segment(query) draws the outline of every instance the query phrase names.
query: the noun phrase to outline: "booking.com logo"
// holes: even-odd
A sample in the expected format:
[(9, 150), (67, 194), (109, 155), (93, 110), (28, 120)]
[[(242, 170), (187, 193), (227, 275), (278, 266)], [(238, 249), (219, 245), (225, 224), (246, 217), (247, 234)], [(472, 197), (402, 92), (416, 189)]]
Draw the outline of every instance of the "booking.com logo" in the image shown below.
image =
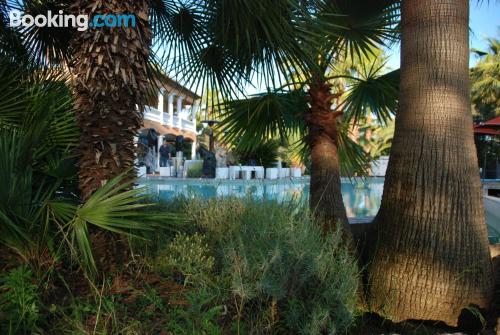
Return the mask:
[(20, 11), (14, 10), (9, 12), (10, 26), (13, 27), (20, 27), (20, 26), (28, 28), (33, 26), (40, 27), (50, 27), (77, 28), (78, 31), (84, 31), (90, 28), (115, 27), (129, 27), (136, 28), (136, 17), (131, 14), (99, 14), (95, 15), (90, 19), (88, 15), (83, 15), (64, 14), (61, 9), (57, 14), (53, 14), (52, 11), (48, 11), (46, 15), (40, 14), (33, 16), (28, 14), (24, 14)]

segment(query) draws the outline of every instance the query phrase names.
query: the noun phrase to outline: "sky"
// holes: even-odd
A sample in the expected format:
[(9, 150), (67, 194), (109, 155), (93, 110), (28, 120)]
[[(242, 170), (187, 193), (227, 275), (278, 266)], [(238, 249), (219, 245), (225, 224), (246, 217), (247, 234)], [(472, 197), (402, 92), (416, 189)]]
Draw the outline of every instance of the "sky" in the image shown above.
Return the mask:
[[(470, 3), (470, 26), (471, 30), (470, 37), (470, 47), (481, 50), (485, 50), (487, 48), (486, 37), (493, 37), (500, 38), (500, 1), (495, 0), (485, 1), (481, 1), (480, 5), (478, 0), (472, 0)], [(399, 49), (401, 45), (395, 45), (390, 53), (389, 51), (390, 57), (388, 62), (388, 66), (393, 69), (399, 68), (400, 59)], [(470, 62), (470, 66), (474, 66), (478, 58), (471, 54)]]

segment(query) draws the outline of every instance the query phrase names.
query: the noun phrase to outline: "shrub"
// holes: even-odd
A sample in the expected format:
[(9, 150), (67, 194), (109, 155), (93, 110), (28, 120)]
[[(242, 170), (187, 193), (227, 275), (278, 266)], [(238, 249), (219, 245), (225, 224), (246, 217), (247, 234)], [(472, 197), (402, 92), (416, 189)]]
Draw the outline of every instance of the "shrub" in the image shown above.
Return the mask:
[(187, 304), (187, 308), (183, 309), (179, 308), (175, 308), (170, 311), (168, 315), (168, 322), (166, 326), (167, 330), (172, 334), (201, 335), (215, 335), (222, 334), (223, 332), (218, 322), (223, 310), (223, 306), (217, 304), (217, 296), (208, 290), (202, 288), (186, 293)]
[(164, 313), (166, 309), (162, 299), (158, 293), (154, 288), (146, 288), (134, 303), (139, 307), (140, 307), (138, 315), (140, 319), (148, 319), (152, 317), (155, 313), (158, 310)]
[(207, 276), (212, 272), (214, 264), (214, 258), (211, 256), (209, 247), (205, 237), (198, 233), (191, 235), (180, 233), (175, 238), (164, 250), (160, 252), (156, 258), (154, 266), (160, 272), (168, 274), (172, 274), (178, 271), (183, 276), (183, 283), (200, 283), (204, 282)]
[(189, 178), (201, 178), (203, 175), (203, 162), (194, 162), (189, 168), (186, 173), (186, 176)]
[[(40, 315), (39, 311), (41, 303), (37, 290), (37, 285), (33, 284), (33, 275), (26, 265), (11, 270), (1, 278), (0, 294), (0, 311), (4, 314), (0, 317), (0, 321), (4, 326), (7, 322), (7, 328), (9, 330), (2, 333), (6, 334), (31, 334), (37, 330), (37, 323), (40, 319)], [(5, 315), (6, 319), (3, 319)]]
[(189, 220), (200, 229), (204, 231), (209, 231), (211, 236), (210, 241), (215, 242), (220, 241), (227, 234), (230, 229), (235, 229), (239, 223), (240, 217), (244, 214), (246, 203), (237, 198), (228, 197), (223, 199), (213, 198), (204, 199), (196, 198), (185, 203), (185, 212)]
[(314, 334), (345, 332), (351, 324), (355, 310), (358, 273), (355, 262), (341, 242), (341, 232), (336, 232), (324, 237), (306, 208), (298, 211), (293, 204), (288, 205), (267, 201), (256, 201), (252, 199), (200, 200), (190, 204), (193, 218), (215, 247), (221, 264), (220, 276), (230, 278), (230, 288), (238, 318), (257, 333), (276, 333), (276, 329), (287, 329), (289, 333)]

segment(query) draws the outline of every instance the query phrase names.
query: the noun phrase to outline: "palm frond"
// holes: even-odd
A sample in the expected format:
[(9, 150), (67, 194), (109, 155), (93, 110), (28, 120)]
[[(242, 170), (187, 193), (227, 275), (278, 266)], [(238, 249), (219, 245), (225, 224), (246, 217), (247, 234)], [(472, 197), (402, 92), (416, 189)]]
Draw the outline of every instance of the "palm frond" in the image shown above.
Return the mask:
[(140, 237), (141, 232), (158, 229), (163, 222), (179, 222), (179, 215), (168, 213), (163, 213), (151, 211), (145, 212), (146, 208), (153, 206), (153, 203), (149, 202), (150, 197), (144, 188), (132, 188), (134, 181), (126, 181), (127, 173), (116, 177), (108, 182), (94, 193), (85, 203), (77, 207), (73, 219), (68, 223), (66, 229), (74, 248), (80, 258), (81, 264), (90, 274), (95, 273), (96, 269), (95, 262), (92, 255), (92, 248), (89, 236), (89, 226), (93, 225), (107, 231), (131, 236)]
[(222, 135), (221, 140), (227, 143), (237, 143), (242, 149), (249, 149), (258, 145), (270, 139), (278, 139), (283, 143), (287, 143), (290, 136), (294, 134), (303, 134), (305, 127), (302, 117), (303, 113), (307, 108), (307, 104), (304, 93), (300, 91), (291, 91), (289, 92), (269, 92), (244, 99), (227, 102), (223, 107), (220, 117), (221, 121), (219, 130)]
[(302, 65), (304, 61), (308, 61), (311, 55), (306, 52), (311, 48), (304, 48), (300, 41), (305, 41), (308, 32), (304, 32), (303, 23), (309, 13), (301, 9), (298, 1), (290, 0), (267, 1), (263, 0), (250, 1), (238, 0), (234, 1), (214, 0), (208, 0), (207, 4), (211, 10), (210, 18), (211, 30), (214, 35), (215, 43), (222, 45), (236, 58), (246, 74), (255, 73), (258, 81), (274, 87), (279, 86), (282, 80), (289, 72), (291, 68)]
[(488, 51), (475, 51), (476, 54), (480, 55), (480, 58), (476, 66), (470, 69), (472, 99), (475, 104), (491, 104), (495, 105), (500, 99), (500, 40), (493, 38), (487, 39), (488, 45)]
[[(73, 28), (39, 27), (33, 25), (30, 27), (18, 27), (14, 29), (20, 38), (26, 52), (27, 58), (29, 63), (41, 65), (51, 64), (52, 66), (61, 64), (68, 61), (70, 54), (70, 43), (77, 30)], [(46, 0), (42, 1), (32, 0), (13, 0), (7, 2), (7, 10), (17, 10), (35, 17), (40, 14), (46, 15), (49, 10), (53, 13), (57, 13), (61, 10), (68, 13), (72, 1), (68, 0)]]
[(383, 124), (390, 120), (397, 109), (399, 89), (399, 80), (400, 72), (397, 70), (381, 75), (376, 74), (382, 69), (372, 67), (365, 70), (349, 87), (345, 98), (343, 102), (343, 106), (345, 111), (345, 120), (357, 123), (360, 118), (372, 112)]
[(316, 6), (317, 15), (319, 23), (324, 26), (324, 30), (328, 32), (329, 36), (324, 47), (326, 54), (334, 55), (340, 53), (347, 53), (360, 56), (369, 54), (374, 47), (379, 47), (383, 45), (387, 45), (397, 40), (400, 2), (391, 0), (378, 1), (362, 0), (337, 0), (333, 1), (325, 0), (318, 0)]
[(367, 170), (370, 160), (370, 156), (364, 151), (363, 147), (350, 137), (350, 131), (347, 124), (339, 124), (338, 148), (338, 152), (340, 164), (340, 170), (342, 176), (352, 177), (356, 176), (361, 177), (367, 176)]
[(155, 51), (158, 62), (177, 80), (196, 91), (217, 90), (225, 97), (242, 96), (244, 85), (249, 85), (252, 78), (256, 78), (258, 82), (271, 86), (278, 87), (292, 67), (311, 58), (299, 43), (300, 39), (304, 40), (304, 33), (301, 24), (305, 12), (299, 9), (296, 0), (282, 0), (270, 2), (262, 0), (252, 1), (237, 0), (233, 1), (212, 0), (200, 1), (171, 1), (151, 0), (151, 22), (156, 35)]
[[(26, 163), (26, 147), (23, 141), (22, 135), (14, 130), (0, 129), (0, 182), (2, 186), (0, 189), (0, 242), (18, 251), (19, 252), (24, 244), (29, 241), (28, 229), (29, 225), (27, 221), (28, 217), (27, 212), (33, 204), (31, 200), (32, 190), (32, 171)], [(19, 168), (24, 169), (23, 173), (17, 173)]]
[(152, 60), (156, 66), (166, 71), (170, 77), (193, 90), (197, 92), (211, 89), (219, 91), (226, 96), (236, 95), (241, 92), (242, 82), (244, 75), (236, 60), (223, 45), (215, 42), (213, 34), (209, 29), (211, 25), (209, 16), (210, 11), (205, 1), (200, 2), (190, 1), (177, 1), (150, 0), (150, 21), (154, 32), (153, 47), (154, 54)]

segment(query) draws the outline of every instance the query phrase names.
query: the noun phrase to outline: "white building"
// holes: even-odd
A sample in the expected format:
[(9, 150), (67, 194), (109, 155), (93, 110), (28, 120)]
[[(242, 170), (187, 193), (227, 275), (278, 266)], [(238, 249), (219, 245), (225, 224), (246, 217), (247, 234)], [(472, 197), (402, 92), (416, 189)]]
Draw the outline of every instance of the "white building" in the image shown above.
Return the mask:
[(155, 153), (156, 166), (155, 171), (159, 171), (159, 157), (158, 150), (162, 143), (164, 138), (170, 140), (181, 134), (184, 138), (184, 157), (187, 159), (195, 159), (196, 153), (196, 141), (197, 131), (196, 116), (199, 111), (200, 101), (201, 97), (173, 80), (165, 76), (160, 84), (160, 88), (157, 96), (149, 98), (149, 105), (145, 107), (143, 128), (139, 131), (141, 132), (153, 129), (158, 133), (157, 143), (154, 149)]

